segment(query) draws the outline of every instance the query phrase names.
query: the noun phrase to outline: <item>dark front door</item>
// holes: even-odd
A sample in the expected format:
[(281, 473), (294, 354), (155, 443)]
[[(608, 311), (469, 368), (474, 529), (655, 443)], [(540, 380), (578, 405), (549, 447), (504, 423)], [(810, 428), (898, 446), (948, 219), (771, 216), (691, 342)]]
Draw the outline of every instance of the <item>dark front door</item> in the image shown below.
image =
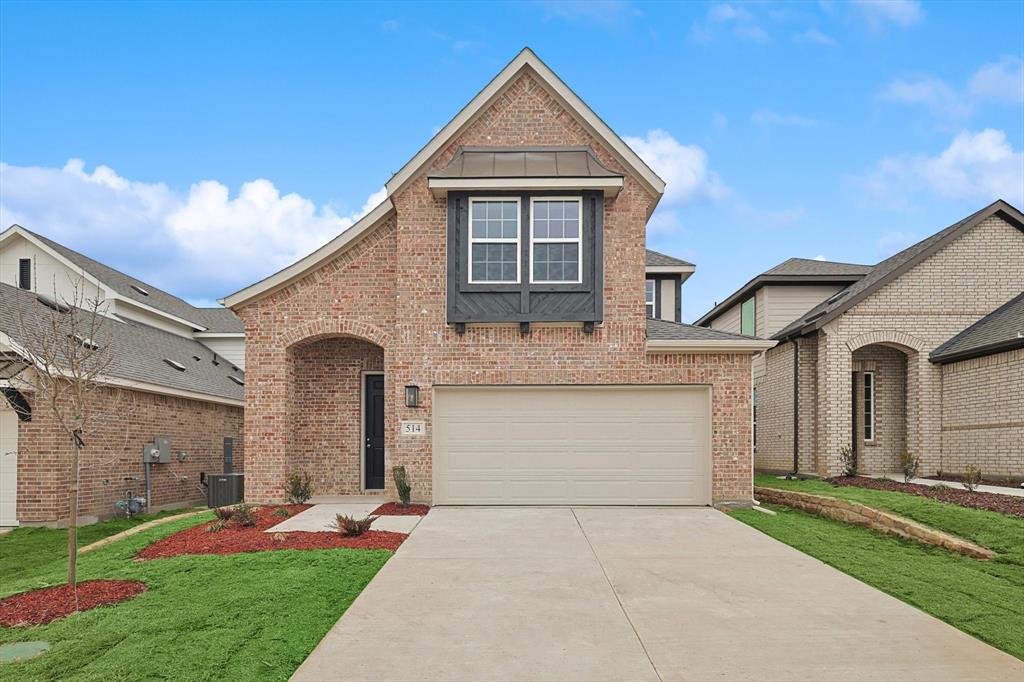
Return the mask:
[(384, 462), (384, 375), (366, 375), (365, 380), (364, 425), (365, 436), (364, 453), (364, 487), (371, 490), (384, 488), (385, 467)]

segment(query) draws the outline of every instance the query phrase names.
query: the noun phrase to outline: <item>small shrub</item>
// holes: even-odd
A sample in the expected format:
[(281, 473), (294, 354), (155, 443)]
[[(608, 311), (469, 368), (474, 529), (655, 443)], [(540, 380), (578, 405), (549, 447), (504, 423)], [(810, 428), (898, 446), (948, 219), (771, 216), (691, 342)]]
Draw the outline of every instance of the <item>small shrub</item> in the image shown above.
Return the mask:
[(411, 485), (409, 484), (407, 474), (404, 466), (393, 467), (393, 475), (401, 506), (409, 505), (411, 498)]
[(217, 519), (226, 523), (226, 522), (230, 521), (235, 511), (234, 507), (228, 506), (214, 508), (214, 513)]
[(858, 472), (858, 453), (850, 446), (843, 446), (840, 451), (840, 457), (844, 476), (856, 476)]
[(348, 537), (360, 536), (369, 530), (378, 517), (372, 516), (368, 516), (358, 519), (339, 513), (336, 517), (336, 529), (342, 535)]
[(975, 491), (982, 481), (982, 472), (976, 467), (972, 465), (968, 465), (965, 470), (962, 480), (962, 484), (967, 490), (972, 492)]
[(312, 483), (311, 478), (308, 473), (293, 472), (287, 476), (284, 488), (287, 500), (291, 504), (303, 504), (311, 498), (312, 494)]
[(944, 471), (940, 468), (939, 468), (936, 473), (936, 477), (940, 479), (944, 477)]
[(951, 486), (948, 485), (943, 483), (940, 483), (935, 485), (931, 486), (933, 490), (950, 490)]
[(275, 543), (282, 543), (286, 542), (288, 537), (287, 533), (281, 532), (277, 532), (272, 534), (272, 538)]
[(909, 452), (903, 452), (900, 457), (901, 465), (904, 476), (905, 483), (910, 483), (912, 479), (917, 478), (920, 468), (921, 463), (919, 457)]
[(272, 512), (272, 515), (276, 517), (287, 518), (291, 516), (291, 512), (287, 509), (282, 507), (278, 508)]
[(240, 526), (247, 527), (251, 527), (256, 525), (256, 519), (254, 509), (254, 505), (243, 503), (236, 507), (231, 517), (232, 522)]
[(207, 532), (218, 532), (224, 529), (228, 526), (228, 522), (225, 520), (218, 520), (211, 523), (206, 529)]

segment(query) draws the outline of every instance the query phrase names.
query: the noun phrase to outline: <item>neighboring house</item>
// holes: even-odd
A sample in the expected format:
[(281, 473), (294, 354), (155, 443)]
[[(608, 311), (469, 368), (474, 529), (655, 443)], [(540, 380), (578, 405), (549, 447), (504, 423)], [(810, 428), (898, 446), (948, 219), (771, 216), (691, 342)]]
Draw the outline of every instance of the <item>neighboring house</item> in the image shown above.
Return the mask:
[[(751, 500), (750, 357), (773, 343), (677, 323), (681, 282), (694, 266), (644, 250), (646, 223), (665, 190), (663, 181), (533, 53), (525, 49), (386, 183), (387, 198), (345, 232), (306, 258), (224, 300), (245, 321), (247, 330), (246, 497), (253, 502), (280, 500), (282, 480), (292, 470), (311, 473), (317, 496), (393, 492), (392, 466), (405, 466), (416, 498), (438, 504), (707, 504)], [(652, 311), (644, 280), (655, 280)]]
[[(1024, 366), (1022, 362), (1019, 294), (1024, 290), (1024, 215), (1006, 202), (999, 201), (864, 271), (850, 270), (850, 285), (817, 292), (818, 301), (805, 299), (803, 309), (779, 329), (771, 325), (741, 330), (766, 334), (781, 343), (765, 353), (763, 375), (756, 379), (756, 468), (834, 476), (842, 471), (840, 452), (845, 446), (856, 450), (861, 472), (875, 474), (898, 471), (904, 451), (920, 456), (924, 473), (962, 473), (969, 464), (980, 468), (988, 477), (1024, 477)], [(714, 327), (727, 313), (718, 307), (698, 322)], [(749, 294), (740, 292), (729, 298), (732, 309)], [(764, 306), (771, 314), (773, 298), (769, 295)]]
[(674, 322), (682, 322), (682, 285), (694, 272), (696, 268), (694, 264), (647, 248), (646, 255), (645, 304), (647, 317)]
[[(71, 447), (45, 408), (35, 405), (35, 397), (18, 378), (29, 371), (19, 351), (31, 338), (30, 324), (51, 314), (53, 302), (68, 303), (99, 297), (104, 317), (98, 333), (111, 341), (111, 359), (96, 404), (122, 413), (115, 424), (85, 444), (79, 511), (85, 518), (110, 516), (127, 488), (144, 495), (143, 445), (159, 437), (169, 438), (173, 462), (153, 465), (151, 505), (159, 508), (200, 499), (199, 473), (224, 471), (225, 439), (230, 437), (233, 460), (241, 467), (243, 387), (244, 327), (230, 309), (198, 308), (153, 286), (112, 269), (16, 224), (0, 234), (0, 421), (0, 526), (56, 522), (67, 518), (67, 480), (60, 459)], [(125, 476), (138, 476), (138, 481), (125, 482)]]

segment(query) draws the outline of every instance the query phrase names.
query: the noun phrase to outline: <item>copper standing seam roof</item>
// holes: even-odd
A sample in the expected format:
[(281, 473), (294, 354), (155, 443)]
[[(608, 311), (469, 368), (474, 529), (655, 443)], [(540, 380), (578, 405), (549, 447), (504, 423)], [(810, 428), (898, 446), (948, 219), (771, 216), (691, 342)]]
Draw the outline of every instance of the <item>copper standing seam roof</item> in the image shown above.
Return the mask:
[(621, 178), (625, 176), (603, 166), (589, 147), (461, 147), (446, 167), (430, 174), (430, 178), (523, 178), (532, 177), (545, 178), (557, 177), (572, 178)]

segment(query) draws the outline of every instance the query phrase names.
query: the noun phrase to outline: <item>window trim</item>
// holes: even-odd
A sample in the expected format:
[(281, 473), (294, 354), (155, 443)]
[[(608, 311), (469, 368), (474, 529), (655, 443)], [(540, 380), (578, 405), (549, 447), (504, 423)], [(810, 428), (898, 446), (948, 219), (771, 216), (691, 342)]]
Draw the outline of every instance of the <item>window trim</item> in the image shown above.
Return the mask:
[(874, 442), (876, 437), (876, 405), (875, 401), (876, 397), (875, 376), (875, 371), (865, 371), (863, 374), (863, 399), (862, 403), (864, 426), (864, 440), (869, 443)]
[[(649, 319), (657, 319), (658, 312), (657, 309), (657, 288), (660, 280), (647, 278), (645, 280), (645, 311), (649, 306), (651, 313), (646, 317)], [(647, 285), (651, 284), (650, 295), (650, 300), (647, 299)]]
[[(33, 264), (31, 258), (19, 258), (18, 265), (18, 288), (25, 290), (32, 290), (32, 274)], [(22, 276), (27, 274), (28, 278)], [(27, 273), (25, 269), (27, 265)]]
[[(582, 195), (575, 196), (530, 196), (528, 225), (529, 231), (529, 263), (530, 267), (529, 278), (529, 284), (554, 285), (577, 285), (583, 282), (584, 259), (583, 238), (584, 224)], [(573, 201), (579, 207), (577, 212), (579, 228), (576, 239), (563, 238), (538, 238), (534, 236), (533, 231), (535, 212), (534, 208), (537, 201), (545, 202), (560, 201), (564, 202)], [(577, 276), (576, 280), (538, 280), (534, 279), (535, 244), (554, 244), (556, 243), (565, 244), (576, 243), (578, 257)]]
[[(468, 202), (467, 227), (467, 272), (468, 284), (503, 285), (520, 285), (522, 278), (522, 205), (521, 198), (517, 196), (470, 196)], [(473, 204), (479, 202), (514, 202), (516, 206), (516, 238), (474, 238), (472, 225), (473, 217)], [(500, 280), (474, 279), (473, 257), (472, 256), (474, 244), (516, 244), (516, 280)]]

